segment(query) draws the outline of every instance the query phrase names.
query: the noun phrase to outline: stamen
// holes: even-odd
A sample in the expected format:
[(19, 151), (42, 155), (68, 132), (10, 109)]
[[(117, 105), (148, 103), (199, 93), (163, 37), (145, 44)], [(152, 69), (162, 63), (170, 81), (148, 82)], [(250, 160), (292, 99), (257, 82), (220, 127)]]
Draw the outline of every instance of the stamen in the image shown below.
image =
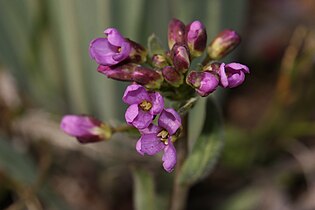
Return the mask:
[(168, 145), (168, 141), (169, 133), (165, 130), (163, 130), (157, 134), (158, 137), (162, 137), (159, 139), (166, 145)]
[(144, 111), (148, 111), (152, 108), (152, 104), (148, 101), (145, 100), (143, 101), (139, 104), (140, 108)]

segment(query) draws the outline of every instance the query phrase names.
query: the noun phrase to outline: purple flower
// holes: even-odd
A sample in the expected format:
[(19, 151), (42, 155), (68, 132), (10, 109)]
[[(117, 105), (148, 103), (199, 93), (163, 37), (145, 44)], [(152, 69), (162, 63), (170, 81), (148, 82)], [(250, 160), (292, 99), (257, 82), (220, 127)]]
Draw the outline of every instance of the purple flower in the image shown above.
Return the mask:
[(95, 60), (98, 64), (107, 66), (111, 66), (119, 63), (123, 61), (127, 58), (128, 58), (129, 54), (131, 51), (131, 44), (121, 35), (117, 29), (113, 28), (109, 28), (104, 31), (104, 34), (108, 37), (104, 38), (97, 38), (91, 41), (89, 48), (90, 57)]
[(163, 150), (164, 152), (162, 159), (164, 169), (168, 172), (172, 172), (176, 164), (176, 151), (174, 145), (173, 147), (173, 142), (176, 137), (174, 135), (181, 125), (181, 119), (178, 113), (173, 109), (169, 108), (163, 110), (158, 120), (158, 126), (152, 124), (147, 128), (141, 131), (142, 135), (138, 141), (136, 147), (137, 151), (142, 155), (146, 154), (153, 155)]
[(245, 73), (250, 73), (249, 69), (247, 66), (237, 63), (230, 63), (225, 65), (223, 62), (220, 66), (219, 72), (220, 78), (220, 84), (225, 88), (232, 88), (236, 87), (240, 85), (244, 82), (245, 78)]
[(215, 91), (219, 84), (219, 80), (218, 77), (215, 72), (204, 71), (204, 72), (191, 71), (186, 78), (186, 83), (193, 87), (197, 92), (200, 96), (204, 97)]
[(67, 115), (62, 118), (60, 126), (63, 131), (69, 135), (77, 138), (80, 143), (88, 143), (97, 142), (111, 138), (112, 132), (111, 128), (100, 121), (90, 116), (78, 115)]
[(139, 129), (143, 129), (149, 126), (153, 119), (155, 115), (160, 114), (163, 109), (164, 105), (164, 101), (162, 96), (157, 92), (149, 92), (142, 86), (137, 84), (133, 84), (128, 86), (124, 93), (123, 100), (126, 103), (130, 105), (126, 111), (125, 115), (126, 123), (130, 124)]
[(206, 47), (207, 37), (206, 29), (204, 25), (199, 21), (193, 21), (193, 22), (186, 26), (186, 41), (189, 48), (190, 52), (192, 56), (197, 57), (201, 56)]

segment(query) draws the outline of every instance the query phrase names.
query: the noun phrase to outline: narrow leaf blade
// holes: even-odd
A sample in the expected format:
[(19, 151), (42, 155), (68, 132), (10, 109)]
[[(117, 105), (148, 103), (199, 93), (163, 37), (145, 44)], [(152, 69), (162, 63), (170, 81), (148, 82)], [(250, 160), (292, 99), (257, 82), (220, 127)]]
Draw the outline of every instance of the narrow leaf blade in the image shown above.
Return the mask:
[(206, 121), (204, 125), (202, 134), (197, 140), (193, 146), (192, 150), (185, 162), (180, 172), (179, 179), (180, 183), (185, 184), (192, 184), (210, 174), (220, 154), (224, 144), (223, 139), (223, 133), (221, 116), (216, 105), (213, 100), (208, 100), (206, 117)]
[(155, 202), (154, 181), (153, 180), (152, 175), (148, 172), (142, 169), (135, 169), (133, 170), (134, 190), (134, 204), (135, 210), (147, 210), (149, 209), (154, 210), (156, 206)]

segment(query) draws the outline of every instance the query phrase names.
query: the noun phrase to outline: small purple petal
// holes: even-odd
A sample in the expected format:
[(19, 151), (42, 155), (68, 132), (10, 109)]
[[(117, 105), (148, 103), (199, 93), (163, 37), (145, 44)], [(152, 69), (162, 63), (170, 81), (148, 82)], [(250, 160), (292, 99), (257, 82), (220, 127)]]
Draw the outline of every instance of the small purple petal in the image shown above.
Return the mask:
[(128, 42), (125, 42), (121, 43), (121, 45), (120, 52), (116, 53), (112, 56), (114, 60), (119, 62), (126, 59), (128, 57), (131, 50), (131, 46), (130, 45)]
[(112, 54), (116, 52), (115, 51), (116, 49), (111, 46), (106, 38), (98, 38), (93, 40), (92, 40), (90, 44), (89, 51), (90, 57), (95, 60), (98, 64), (105, 65), (113, 65), (118, 63), (120, 61), (117, 61), (112, 58)]
[(159, 126), (164, 128), (168, 131), (169, 135), (173, 135), (178, 129), (181, 125), (181, 119), (179, 115), (174, 109), (170, 108), (166, 109), (164, 109), (160, 115), (158, 122)]
[(172, 142), (169, 140), (168, 139), (168, 144), (164, 149), (164, 153), (162, 158), (163, 164), (164, 169), (169, 173), (173, 171), (177, 161), (176, 158), (176, 151), (174, 147)]
[(165, 144), (157, 137), (157, 134), (145, 134), (143, 135), (142, 135), (140, 139), (141, 139), (141, 152), (142, 152), (149, 155), (153, 155), (159, 152), (165, 148)]
[(156, 134), (158, 133), (163, 129), (161, 128), (160, 127), (153, 124), (150, 124), (147, 128), (139, 130), (141, 134), (150, 134), (154, 133)]
[(164, 100), (161, 94), (157, 92), (153, 92), (155, 93), (149, 93), (150, 99), (151, 97), (152, 108), (150, 109), (150, 113), (154, 115), (156, 115), (162, 112), (162, 111), (164, 107)]
[(225, 64), (223, 63), (220, 65), (219, 72), (221, 85), (225, 88), (228, 86), (228, 81), (227, 76), (225, 70)]
[[(153, 115), (148, 112), (144, 111), (139, 108), (139, 111), (137, 117), (133, 120), (132, 125), (138, 129), (143, 129), (147, 127), (151, 124), (153, 119)], [(131, 106), (133, 106), (132, 104)]]
[(105, 36), (106, 34), (108, 40), (111, 44), (116, 46), (119, 47), (121, 46), (121, 43), (126, 42), (125, 38), (123, 37), (117, 29), (113, 28), (109, 28), (104, 31)]
[(142, 145), (142, 141), (141, 138), (137, 141), (136, 145), (136, 149), (139, 154), (144, 155), (144, 154), (141, 150)]
[(145, 100), (150, 101), (150, 99), (149, 95), (144, 87), (140, 85), (134, 84), (130, 85), (129, 85), (126, 89), (123, 96), (123, 101), (128, 104), (138, 104)]
[(139, 108), (137, 104), (134, 104), (130, 105), (127, 109), (125, 113), (125, 119), (128, 124), (132, 124), (136, 117), (138, 116), (139, 112)]
[(233, 88), (238, 86), (243, 83), (245, 79), (245, 75), (243, 71), (240, 71), (237, 73), (232, 74), (229, 78), (228, 76), (228, 81), (229, 85), (228, 86), (229, 88)]
[(249, 68), (245, 65), (238, 63), (230, 63), (226, 65), (225, 68), (231, 68), (235, 70), (241, 70), (245, 73), (250, 73)]

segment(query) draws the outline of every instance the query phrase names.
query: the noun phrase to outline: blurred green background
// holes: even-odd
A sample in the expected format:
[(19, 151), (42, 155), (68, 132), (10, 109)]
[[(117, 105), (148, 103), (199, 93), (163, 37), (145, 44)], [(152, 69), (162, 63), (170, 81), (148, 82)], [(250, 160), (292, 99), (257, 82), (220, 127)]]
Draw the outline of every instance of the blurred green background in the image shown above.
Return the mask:
[[(209, 43), (221, 29), (230, 28), (238, 31), (242, 38), (242, 43), (225, 61), (235, 61), (249, 65), (251, 72), (242, 86), (228, 91), (219, 90), (216, 96), (223, 111), (225, 126), (225, 146), (223, 154), (211, 175), (191, 189), (188, 201), (188, 209), (248, 210), (264, 209), (277, 210), (315, 209), (315, 68), (315, 42), (314, 19), (315, 4), (313, 0), (232, 0), (92, 0), (0, 0), (0, 209), (14, 210), (21, 209), (65, 209), (86, 210), (115, 209), (119, 210), (133, 209), (134, 184), (139, 188), (139, 178), (145, 179), (148, 187), (153, 189), (151, 181), (144, 173), (133, 170), (138, 166), (149, 168), (149, 175), (157, 181), (156, 185), (158, 208), (163, 209), (167, 206), (171, 176), (161, 172), (159, 158), (150, 157), (140, 158), (134, 151), (134, 140), (119, 136), (115, 142), (84, 146), (78, 144), (74, 139), (67, 137), (60, 131), (58, 123), (62, 114), (91, 114), (114, 124), (123, 120), (125, 105), (120, 101), (126, 84), (108, 79), (96, 71), (97, 65), (89, 58), (88, 51), (89, 42), (96, 37), (102, 37), (105, 28), (116, 27), (125, 36), (146, 46), (148, 36), (155, 33), (167, 47), (167, 26), (170, 19), (175, 17), (187, 24), (196, 19), (202, 21), (207, 29)], [(202, 104), (195, 109), (191, 136), (198, 135), (202, 124)]]

